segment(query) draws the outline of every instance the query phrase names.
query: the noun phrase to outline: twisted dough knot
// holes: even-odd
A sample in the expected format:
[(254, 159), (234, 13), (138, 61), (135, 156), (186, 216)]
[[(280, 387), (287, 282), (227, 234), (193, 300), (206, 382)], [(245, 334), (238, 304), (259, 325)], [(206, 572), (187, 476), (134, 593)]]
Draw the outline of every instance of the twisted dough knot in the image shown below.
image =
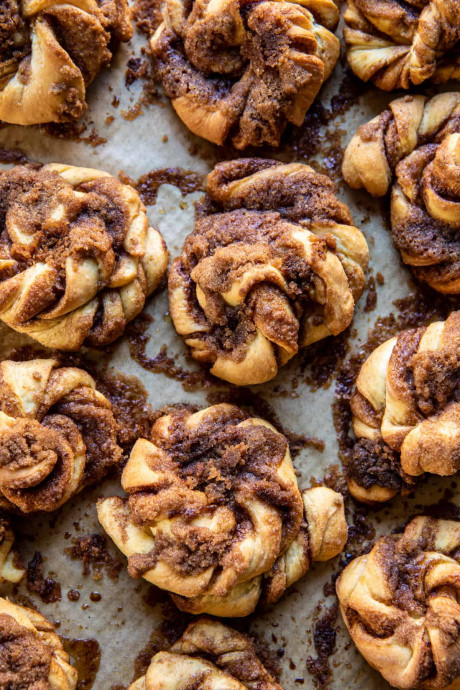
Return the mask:
[(361, 232), (353, 226), (348, 208), (336, 198), (332, 181), (305, 165), (295, 164), (285, 165), (275, 161), (258, 159), (245, 159), (220, 164), (207, 176), (207, 198), (196, 222), (195, 229), (186, 239), (181, 256), (174, 261), (169, 278), (170, 311), (177, 332), (184, 336), (196, 360), (212, 363), (211, 373), (223, 379), (241, 385), (268, 381), (276, 375), (279, 366), (285, 363), (302, 347), (345, 329), (351, 322), (356, 301), (362, 293), (368, 258), (367, 244)]
[(458, 522), (418, 517), (409, 523), (403, 534), (379, 537), (370, 553), (357, 558), (346, 567), (337, 582), (337, 592), (343, 617), (355, 644), (368, 663), (380, 672), (393, 687), (432, 690), (457, 686), (460, 673), (458, 650), (460, 638), (460, 526)]
[(15, 537), (8, 517), (5, 513), (0, 513), (0, 583), (7, 582), (17, 583), (21, 580), (25, 573), (21, 560), (14, 547)]
[(391, 197), (391, 219), (393, 239), (402, 256), (404, 262), (410, 266), (417, 277), (442, 293), (460, 294), (460, 93), (444, 93), (428, 101), (422, 96), (411, 96), (395, 100), (381, 115), (359, 128), (346, 150), (343, 165), (343, 175), (352, 188), (365, 187), (374, 197), (386, 194), (394, 173), (396, 177)]
[(156, 59), (163, 87), (179, 116), (192, 132), (221, 146), (229, 137), (236, 148), (243, 149), (248, 146), (277, 145), (288, 121), (299, 127), (321, 86), (330, 75), (339, 57), (340, 47), (338, 39), (331, 33), (338, 23), (339, 12), (334, 0), (267, 0), (246, 4), (237, 0), (195, 0), (189, 3), (182, 0), (166, 0), (163, 13), (164, 20), (150, 41)]
[(377, 348), (364, 363), (357, 378), (356, 389), (351, 401), (354, 431), (358, 439), (352, 459), (347, 469), (350, 492), (359, 500), (370, 502), (387, 500), (409, 484), (414, 484), (415, 478), (426, 472), (444, 476), (452, 475), (460, 469), (460, 348), (460, 311), (452, 313), (445, 322), (437, 322), (425, 327), (401, 332), (398, 336), (387, 341)]
[(355, 74), (365, 81), (372, 80), (377, 87), (389, 91), (400, 88), (407, 89), (428, 79), (441, 83), (460, 78), (460, 64), (456, 50), (460, 41), (460, 8), (458, 0), (409, 0), (403, 3), (398, 0), (348, 0), (344, 18), (345, 22), (344, 31), (348, 62)]
[(86, 88), (97, 75), (101, 68), (109, 64), (112, 56), (109, 45), (112, 41), (128, 41), (132, 36), (131, 20), (127, 0), (3, 0), (0, 9), (0, 120), (22, 125), (64, 121), (81, 116), (85, 109)]
[(68, 656), (52, 624), (43, 616), (35, 610), (14, 604), (4, 598), (0, 600), (0, 688), (20, 688), (26, 690), (75, 690), (78, 678), (77, 671), (70, 665)]
[(215, 620), (202, 617), (189, 625), (182, 636), (167, 652), (161, 651), (154, 655), (146, 674), (131, 685), (128, 690), (183, 690), (192, 684), (196, 690), (244, 690), (250, 688), (261, 690), (283, 690), (258, 659), (253, 643), (249, 637)]
[(16, 331), (26, 333), (48, 347), (75, 351), (84, 344), (102, 346), (112, 342), (122, 334), (127, 323), (140, 313), (147, 298), (159, 284), (167, 268), (167, 251), (161, 235), (149, 225), (145, 209), (135, 189), (100, 171), (55, 164), (37, 170), (26, 166), (20, 166), (0, 174), (0, 319)]
[(240, 408), (222, 403), (193, 414), (185, 409), (178, 409), (156, 421), (152, 431), (152, 442), (139, 439), (122, 474), (122, 486), (129, 495), (128, 499), (116, 497), (101, 500), (98, 505), (99, 520), (116, 545), (128, 558), (128, 572), (135, 577), (143, 577), (160, 588), (168, 590), (179, 609), (194, 613), (209, 613), (219, 616), (243, 616), (252, 613), (261, 597), (268, 602), (276, 601), (288, 587), (308, 570), (312, 561), (330, 559), (342, 549), (347, 537), (342, 496), (328, 489), (321, 488), (306, 490), (303, 501), (298, 488), (286, 438), (263, 420), (252, 418)]
[(100, 480), (110, 466), (121, 460), (121, 450), (117, 443), (117, 424), (113, 416), (110, 402), (95, 389), (95, 383), (91, 376), (81, 369), (70, 367), (60, 367), (56, 361), (42, 359), (25, 362), (4, 361), (0, 365), (0, 493), (3, 507), (24, 512), (55, 510), (85, 486)]

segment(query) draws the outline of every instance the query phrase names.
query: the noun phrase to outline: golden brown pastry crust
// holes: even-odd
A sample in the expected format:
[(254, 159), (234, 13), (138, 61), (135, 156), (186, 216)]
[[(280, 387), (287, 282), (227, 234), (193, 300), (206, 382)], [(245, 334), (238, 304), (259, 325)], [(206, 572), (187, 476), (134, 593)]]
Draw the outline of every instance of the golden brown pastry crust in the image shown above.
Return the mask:
[(53, 359), (40, 359), (23, 362), (3, 361), (0, 366), (0, 502), (3, 507), (24, 513), (55, 510), (85, 486), (101, 480), (108, 468), (121, 460), (122, 453), (117, 441), (117, 424), (113, 416), (110, 402), (96, 390), (93, 378), (80, 368), (62, 367)]
[(409, 96), (393, 101), (382, 114), (359, 128), (346, 150), (342, 169), (345, 180), (354, 188), (364, 187), (374, 196), (385, 195), (395, 175), (391, 203), (391, 220), (393, 239), (405, 263), (410, 265), (416, 277), (442, 293), (460, 294), (460, 93), (445, 93), (428, 100), (422, 96)]
[(49, 122), (60, 122), (80, 117), (85, 110), (86, 87), (90, 84), (102, 67), (108, 65), (112, 56), (109, 46), (115, 41), (128, 41), (132, 36), (131, 16), (126, 0), (3, 0), (0, 6), (0, 120), (13, 124), (28, 125)]
[(14, 546), (15, 537), (7, 514), (0, 511), (0, 583), (7, 582), (18, 583), (23, 577), (25, 573), (21, 560)]
[(66, 350), (77, 350), (83, 345), (103, 346), (112, 342), (122, 334), (127, 323), (140, 313), (147, 298), (159, 284), (166, 270), (168, 257), (165, 244), (158, 231), (150, 227), (144, 206), (135, 190), (102, 171), (54, 164), (39, 169), (29, 166), (18, 166), (9, 171), (0, 172), (0, 319), (15, 330), (29, 335), (48, 347)]
[(153, 658), (145, 676), (141, 677), (130, 686), (130, 690), (186, 690), (193, 683), (193, 688), (211, 690), (244, 690), (249, 687), (255, 690), (283, 690), (263, 665), (257, 656), (253, 643), (249, 637), (215, 620), (202, 617), (189, 625), (179, 640), (167, 651), (158, 652)]
[(459, 401), (460, 359), (460, 311), (452, 312), (445, 322), (435, 322), (426, 327), (405, 331), (378, 347), (363, 364), (357, 379), (356, 390), (352, 397), (353, 427), (357, 440), (347, 471), (350, 491), (357, 499), (372, 503), (388, 500), (400, 491), (413, 485), (416, 478), (427, 472), (447, 477), (460, 470), (460, 405)]
[(219, 404), (192, 414), (188, 409), (177, 409), (157, 420), (152, 429), (152, 442), (139, 439), (122, 474), (122, 486), (129, 495), (128, 499), (116, 497), (101, 500), (98, 505), (98, 517), (105, 530), (128, 559), (128, 570), (133, 577), (142, 577), (171, 593), (176, 605), (185, 611), (231, 617), (248, 615), (254, 610), (260, 598), (271, 603), (279, 599), (287, 587), (305, 574), (313, 561), (331, 559), (344, 547), (347, 535), (342, 496), (326, 488), (310, 489), (300, 496), (286, 438), (263, 420), (252, 418), (244, 411), (231, 405)]
[(348, 61), (355, 74), (365, 81), (372, 80), (376, 86), (387, 91), (401, 88), (406, 89), (430, 79), (438, 83), (460, 78), (460, 6), (457, 0), (408, 0), (404, 2), (397, 0), (348, 0), (344, 17), (345, 21), (344, 32)]
[(78, 678), (77, 671), (69, 664), (69, 657), (53, 627), (44, 616), (34, 610), (14, 604), (4, 598), (0, 600), (0, 688), (20, 688), (24, 690), (75, 690)]
[(353, 224), (348, 208), (335, 197), (333, 183), (307, 166), (260, 159), (243, 159), (219, 164), (207, 177), (207, 197), (199, 212), (194, 231), (186, 239), (181, 256), (174, 261), (169, 276), (170, 312), (177, 332), (184, 336), (196, 360), (212, 363), (211, 373), (238, 385), (261, 383), (272, 379), (280, 366), (290, 359), (302, 347), (344, 330), (351, 323), (355, 303), (363, 291), (368, 258), (367, 244), (361, 232)]
[(277, 145), (288, 121), (299, 126), (324, 81), (329, 77), (339, 57), (340, 43), (333, 33), (339, 18), (339, 12), (334, 0), (284, 0), (258, 1), (247, 5), (236, 0), (194, 0), (190, 3), (180, 0), (165, 0), (162, 23), (150, 41), (164, 89), (179, 116), (192, 132), (220, 145), (229, 139), (238, 150), (250, 146)]
[(411, 521), (403, 533), (379, 538), (370, 553), (357, 558), (347, 566), (337, 581), (337, 592), (343, 617), (355, 644), (368, 663), (380, 672), (393, 687), (415, 690), (438, 690), (459, 687), (460, 671), (459, 645), (460, 637), (460, 523), (420, 516)]

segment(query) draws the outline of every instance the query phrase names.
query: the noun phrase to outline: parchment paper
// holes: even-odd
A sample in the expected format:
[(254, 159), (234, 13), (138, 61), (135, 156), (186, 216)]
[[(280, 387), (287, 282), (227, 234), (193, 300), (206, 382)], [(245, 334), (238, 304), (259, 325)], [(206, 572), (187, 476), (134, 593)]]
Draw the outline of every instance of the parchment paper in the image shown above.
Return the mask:
[[(133, 680), (133, 663), (163, 619), (164, 606), (146, 604), (147, 582), (130, 580), (124, 567), (117, 583), (105, 574), (99, 582), (82, 575), (82, 563), (69, 558), (65, 551), (71, 544), (71, 537), (103, 532), (96, 518), (95, 501), (99, 496), (122, 492), (117, 482), (107, 481), (77, 496), (54, 515), (22, 520), (18, 543), (27, 563), (36, 549), (44, 556), (44, 571), (59, 581), (62, 588), (62, 601), (46, 604), (22, 584), (14, 596), (26, 595), (51, 621), (60, 621), (59, 634), (72, 638), (95, 638), (101, 646), (101, 664), (93, 687), (102, 690), (126, 686)], [(153, 169), (176, 166), (206, 173), (218, 159), (230, 154), (189, 134), (168, 103), (143, 106), (144, 114), (129, 122), (120, 113), (136, 103), (143, 84), (137, 81), (127, 90), (124, 76), (129, 58), (139, 54), (146, 37), (137, 33), (130, 45), (120, 47), (111, 69), (101, 74), (89, 90), (86, 137), (93, 129), (108, 141), (96, 147), (84, 142), (56, 138), (39, 129), (7, 126), (0, 129), (0, 147), (20, 148), (30, 159), (46, 162), (61, 162), (103, 169), (116, 176), (121, 170), (134, 179)], [(323, 587), (335, 572), (339, 558), (314, 567), (276, 606), (255, 615), (239, 626), (263, 637), (279, 658), (282, 669), (281, 682), (286, 690), (315, 687), (315, 678), (306, 671), (307, 657), (318, 657), (313, 642), (314, 625), (335, 602), (334, 596), (324, 596)], [(339, 462), (332, 412), (335, 384), (313, 391), (303, 382), (308, 371), (302, 371), (306, 356), (299, 356), (282, 369), (275, 380), (265, 385), (252, 387), (252, 391), (270, 404), (284, 426), (292, 432), (317, 437), (325, 442), (324, 452), (306, 447), (295, 458), (301, 488), (309, 486), (313, 477), (319, 481), (330, 466)], [(392, 301), (413, 291), (410, 275), (394, 249), (385, 219), (386, 202), (372, 202), (366, 193), (353, 193), (339, 179), (338, 196), (350, 206), (355, 224), (363, 230), (369, 244), (372, 276), (381, 273), (386, 281), (377, 287), (377, 309), (365, 313), (366, 292), (358, 304), (349, 343), (351, 353), (361, 345), (378, 316), (395, 311)], [(161, 230), (173, 257), (179, 253), (184, 238), (193, 228), (193, 201), (200, 197), (199, 192), (183, 197), (176, 187), (164, 184), (159, 191), (156, 205), (148, 208), (150, 220)], [(179, 381), (146, 371), (131, 359), (126, 339), (121, 339), (113, 349), (110, 364), (124, 373), (140, 377), (149, 394), (149, 401), (155, 409), (169, 403), (187, 402), (207, 406), (206, 391), (186, 391)], [(321, 687), (380, 690), (389, 686), (362, 659), (352, 643), (339, 616), (336, 650), (329, 660), (334, 677)], [(187, 358), (181, 338), (176, 335), (168, 316), (167, 295), (165, 289), (149, 300), (145, 311), (154, 318), (150, 326), (147, 354), (153, 358), (164, 344), (179, 366), (194, 371), (198, 366)], [(396, 499), (382, 509), (367, 516), (379, 535), (405, 523), (425, 503), (436, 503), (453, 480), (432, 478), (409, 500)], [(318, 135), (340, 141), (343, 148), (359, 125), (380, 112), (395, 95), (384, 94), (370, 87), (348, 111), (320, 127)], [(344, 67), (342, 60), (318, 99), (327, 110), (332, 97), (343, 92)], [(0, 338), (2, 357), (19, 344), (32, 342), (1, 325)], [(70, 602), (66, 593), (74, 588), (80, 592), (79, 602)], [(282, 148), (274, 157), (289, 159), (292, 149)], [(322, 169), (329, 164), (321, 151), (316, 157)], [(88, 596), (97, 590), (102, 601), (92, 602)], [(109, 545), (111, 555), (122, 558), (113, 545)], [(112, 105), (115, 95), (121, 100), (118, 109)], [(12, 587), (3, 587), (3, 594), (12, 594)], [(260, 151), (261, 156), (273, 156), (273, 152)], [(352, 522), (353, 505), (348, 516)]]

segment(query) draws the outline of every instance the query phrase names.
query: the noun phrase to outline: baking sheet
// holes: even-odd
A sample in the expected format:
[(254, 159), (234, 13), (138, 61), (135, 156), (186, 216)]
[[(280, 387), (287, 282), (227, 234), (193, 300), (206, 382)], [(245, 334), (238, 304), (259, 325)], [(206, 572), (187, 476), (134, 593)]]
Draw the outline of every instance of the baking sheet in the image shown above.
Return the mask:
[[(29, 591), (25, 582), (16, 588), (4, 586), (2, 591), (18, 601), (31, 601), (51, 620), (59, 623), (58, 633), (66, 638), (93, 639), (100, 645), (101, 656), (98, 674), (79, 685), (104, 690), (126, 688), (135, 676), (135, 658), (164, 639), (165, 623), (175, 623), (180, 616), (146, 582), (129, 579), (124, 566), (116, 583), (104, 567), (100, 573), (84, 575), (81, 561), (72, 559), (67, 552), (74, 538), (103, 532), (96, 519), (95, 502), (98, 497), (122, 493), (117, 481), (108, 480), (74, 498), (54, 515), (19, 520), (18, 544), (27, 563), (36, 551), (41, 552), (45, 576), (61, 583), (61, 600), (45, 603), (38, 594)], [(137, 104), (142, 92), (142, 80), (137, 80), (127, 90), (124, 77), (129, 59), (140, 54), (146, 38), (138, 32), (131, 43), (120, 48), (110, 70), (100, 75), (89, 91), (89, 109), (84, 120), (87, 129), (80, 136), (87, 137), (93, 132), (107, 141), (99, 145), (53, 136), (45, 128), (4, 126), (0, 131), (0, 148), (21, 149), (30, 159), (99, 168), (116, 175), (121, 171), (135, 180), (152, 169), (176, 166), (205, 173), (220, 159), (239, 154), (213, 146), (189, 133), (166, 101), (142, 106), (143, 114), (131, 121), (121, 115)], [(305, 141), (311, 150), (321, 147), (314, 158), (320, 170), (328, 170), (338, 182), (338, 196), (349, 205), (356, 225), (363, 230), (370, 248), (370, 276), (384, 275), (384, 285), (376, 284), (377, 307), (365, 312), (366, 293), (357, 304), (352, 330), (339, 341), (347, 357), (361, 346), (378, 317), (396, 311), (392, 301), (410, 294), (415, 288), (392, 243), (388, 228), (385, 202), (371, 200), (367, 194), (348, 190), (338, 174), (341, 152), (359, 124), (380, 112), (395, 95), (384, 94), (372, 88), (364, 88), (358, 99), (349, 94), (347, 107), (338, 108), (351, 85), (342, 59), (307, 119), (308, 127), (303, 146), (298, 134), (289, 133), (278, 152), (260, 150), (259, 155), (304, 162)], [(329, 586), (340, 558), (329, 563), (317, 565), (274, 606), (235, 624), (263, 638), (281, 667), (281, 683), (286, 690), (317, 687), (375, 689), (390, 687), (359, 657), (339, 617), (333, 625), (338, 629), (334, 653), (329, 657), (328, 640), (334, 646), (329, 627), (324, 621), (336, 601)], [(331, 466), (339, 464), (332, 410), (336, 382), (312, 391), (311, 381), (326, 363), (316, 357), (313, 370), (308, 365), (308, 353), (303, 353), (286, 365), (272, 382), (238, 393), (239, 401), (266, 406), (292, 434), (320, 438), (324, 443), (323, 451), (311, 445), (302, 448), (295, 458), (301, 489), (331, 473)], [(142, 379), (154, 410), (171, 403), (186, 402), (205, 406), (217, 398), (235, 399), (232, 387), (204, 376), (193, 389), (187, 376), (173, 378), (141, 368), (131, 357), (127, 338), (122, 338), (108, 353), (105, 362), (119, 371)], [(176, 186), (162, 185), (155, 204), (148, 207), (149, 220), (161, 230), (173, 257), (179, 253), (184, 238), (193, 228), (193, 203), (201, 193), (183, 195)], [(398, 498), (380, 510), (364, 513), (351, 504), (348, 511), (349, 523), (363, 521), (380, 534), (403, 525), (410, 515), (420, 512), (423, 503), (437, 503), (452, 485), (452, 479), (430, 478), (411, 500)], [(177, 337), (168, 316), (167, 294), (165, 288), (148, 301), (145, 312), (153, 319), (148, 325), (146, 355), (154, 359), (164, 347), (179, 369), (190, 372), (200, 370), (187, 356), (181, 338)], [(1, 357), (32, 341), (0, 325)], [(112, 558), (124, 562), (111, 543), (107, 547)], [(79, 591), (78, 601), (69, 601), (68, 592)], [(359, 547), (357, 538), (348, 547), (349, 552)], [(306, 668), (317, 668), (313, 676)], [(456, 495), (449, 500), (459, 505)], [(320, 346), (325, 353), (331, 345)]]

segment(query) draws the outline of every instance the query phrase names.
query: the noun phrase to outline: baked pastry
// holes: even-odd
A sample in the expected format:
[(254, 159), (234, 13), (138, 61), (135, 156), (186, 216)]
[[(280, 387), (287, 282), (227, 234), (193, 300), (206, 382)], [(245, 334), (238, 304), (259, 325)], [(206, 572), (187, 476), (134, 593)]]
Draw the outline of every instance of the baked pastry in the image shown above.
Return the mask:
[(0, 598), (0, 687), (5, 689), (58, 690), (75, 690), (79, 673), (69, 664), (69, 658), (52, 624), (43, 616), (35, 610), (14, 604), (6, 599)]
[(262, 0), (246, 5), (235, 0), (191, 0), (164, 0), (163, 20), (150, 42), (164, 90), (180, 118), (192, 132), (220, 146), (228, 139), (238, 150), (250, 146), (279, 145), (281, 136), (288, 122), (298, 126), (302, 125), (306, 113), (323, 84), (333, 70), (340, 54), (340, 42), (333, 33), (339, 19), (339, 11), (334, 0)]
[(207, 177), (207, 196), (198, 214), (194, 230), (186, 239), (181, 256), (174, 261), (169, 276), (170, 312), (177, 332), (184, 336), (195, 360), (212, 363), (211, 372), (218, 377), (239, 385), (262, 383), (273, 378), (280, 366), (288, 361), (300, 348), (345, 330), (352, 320), (355, 303), (363, 291), (369, 251), (363, 235), (354, 225), (348, 208), (336, 198), (332, 181), (303, 164), (283, 164), (273, 160), (242, 159), (219, 164)]
[(84, 487), (100, 480), (110, 467), (121, 460), (122, 452), (117, 442), (118, 426), (114, 418), (110, 402), (96, 389), (94, 379), (82, 369), (71, 367), (60, 367), (57, 361), (52, 359), (39, 359), (23, 362), (4, 361), (0, 363), (0, 507), (24, 513), (55, 510)]
[(337, 581), (337, 592), (343, 617), (355, 644), (368, 663), (379, 672), (391, 686), (416, 690), (440, 690), (445, 688), (458, 689), (460, 678), (459, 644), (460, 638), (460, 523), (420, 516), (411, 521), (402, 534), (394, 534), (379, 538), (370, 552), (353, 560), (345, 569)]
[(16, 583), (20, 581), (24, 575), (25, 571), (20, 560), (19, 556), (14, 548), (15, 537), (8, 516), (4, 513), (0, 512), (0, 584), (4, 582), (9, 582)]
[(44, 345), (63, 350), (77, 350), (83, 345), (104, 346), (112, 342), (122, 334), (127, 323), (142, 311), (146, 298), (160, 283), (167, 266), (167, 251), (161, 235), (149, 225), (145, 209), (136, 191), (103, 171), (53, 164), (37, 169), (30, 166), (18, 166), (8, 171), (0, 172), (0, 319), (15, 330), (27, 334)]
[(416, 478), (426, 473), (444, 476), (454, 475), (460, 468), (460, 378), (460, 310), (452, 313), (445, 322), (435, 322), (426, 327), (403, 331), (374, 350), (360, 370), (351, 402), (353, 417), (353, 427), (357, 440), (347, 470), (350, 491), (355, 498), (368, 502), (386, 501), (400, 491), (413, 485)]
[(151, 442), (143, 439), (137, 441), (122, 475), (122, 486), (129, 496), (103, 499), (98, 503), (98, 517), (105, 530), (128, 559), (128, 573), (134, 577), (141, 577), (170, 592), (177, 606), (183, 611), (233, 617), (244, 616), (252, 612), (261, 598), (268, 603), (276, 601), (292, 583), (304, 575), (313, 561), (329, 560), (340, 552), (348, 538), (342, 496), (328, 489), (321, 487), (305, 491), (302, 497), (298, 488), (286, 438), (269, 424), (232, 405), (219, 404), (194, 413), (182, 407), (157, 419), (152, 430)]
[(347, 46), (348, 63), (355, 74), (366, 82), (370, 80), (378, 87), (386, 91), (397, 89), (408, 89), (429, 79), (437, 83), (460, 78), (460, 61), (458, 51), (460, 44), (460, 6), (457, 0), (408, 0), (404, 2), (397, 0), (348, 0), (345, 14), (344, 38)]
[(131, 17), (126, 0), (4, 0), (0, 5), (0, 121), (22, 125), (65, 121), (81, 117), (86, 107), (86, 89), (103, 67), (109, 64), (112, 56), (113, 42), (128, 41), (132, 36)]
[(251, 638), (215, 620), (202, 617), (189, 625), (179, 640), (167, 651), (160, 651), (154, 655), (146, 674), (130, 685), (129, 690), (185, 690), (190, 687), (205, 688), (217, 690), (244, 690), (250, 688), (257, 690), (283, 690), (266, 669), (258, 657)]
[(346, 150), (343, 163), (343, 178), (354, 188), (365, 187), (374, 197), (386, 194), (395, 173), (391, 202), (391, 223), (394, 243), (401, 253), (403, 261), (410, 266), (417, 278), (442, 293), (460, 294), (460, 93), (443, 93), (429, 100), (422, 96), (409, 96), (393, 101), (381, 115), (359, 128)]

